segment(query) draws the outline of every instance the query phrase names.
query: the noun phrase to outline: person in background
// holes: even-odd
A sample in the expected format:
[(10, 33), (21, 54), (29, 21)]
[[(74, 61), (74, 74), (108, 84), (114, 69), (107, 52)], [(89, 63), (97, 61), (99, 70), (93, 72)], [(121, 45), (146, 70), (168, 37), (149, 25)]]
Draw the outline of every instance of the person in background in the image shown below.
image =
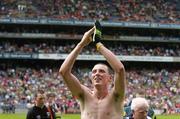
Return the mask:
[(59, 109), (57, 104), (55, 102), (55, 97), (56, 97), (55, 93), (48, 93), (47, 96), (47, 101), (46, 105), (48, 110), (50, 113), (51, 119), (61, 118), (61, 116), (56, 114), (61, 111), (59, 110), (61, 109)]
[(152, 119), (152, 118), (148, 116), (149, 105), (147, 100), (146, 99), (141, 97), (136, 97), (138, 98), (134, 98), (132, 101), (131, 105), (132, 115), (129, 117), (124, 118), (126, 119)]
[(47, 107), (45, 105), (45, 95), (43, 91), (39, 91), (39, 93), (38, 91), (36, 95), (35, 93), (35, 105), (31, 108), (29, 109), (27, 114), (26, 119), (52, 119), (50, 115), (50, 112), (49, 112)]

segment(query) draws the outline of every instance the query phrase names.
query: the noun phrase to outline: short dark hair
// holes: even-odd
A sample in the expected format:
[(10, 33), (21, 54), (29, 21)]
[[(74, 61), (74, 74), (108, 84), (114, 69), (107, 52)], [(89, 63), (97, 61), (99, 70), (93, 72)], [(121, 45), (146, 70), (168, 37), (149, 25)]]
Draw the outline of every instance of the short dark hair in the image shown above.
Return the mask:
[(44, 90), (39, 90), (35, 93), (34, 97), (35, 99), (38, 95), (39, 94), (44, 94), (45, 93)]
[(98, 63), (93, 66), (99, 65), (103, 65), (107, 67), (108, 71), (109, 74), (113, 74), (113, 72), (111, 68), (108, 64), (102, 63)]

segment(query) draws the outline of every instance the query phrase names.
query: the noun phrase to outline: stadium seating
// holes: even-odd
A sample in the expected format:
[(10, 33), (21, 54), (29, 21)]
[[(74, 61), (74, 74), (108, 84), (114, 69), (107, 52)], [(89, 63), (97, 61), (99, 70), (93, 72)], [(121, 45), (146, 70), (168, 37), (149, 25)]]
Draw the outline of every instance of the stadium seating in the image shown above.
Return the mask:
[[(0, 65), (0, 106), (3, 110), (8, 104), (12, 104), (19, 108), (26, 108), (27, 104), (33, 103), (34, 92), (42, 88), (47, 92), (57, 92), (56, 102), (63, 113), (80, 113), (79, 104), (67, 88), (57, 70), (66, 56), (73, 49), (84, 33), (90, 26), (88, 21), (93, 21), (98, 18), (106, 23), (103, 27), (103, 44), (115, 53), (122, 60), (125, 65), (127, 78), (127, 87), (125, 105), (134, 97), (139, 94), (143, 94), (150, 102), (151, 107), (156, 111), (162, 113), (180, 113), (179, 101), (180, 85), (180, 66), (179, 62), (180, 52), (180, 32), (178, 24), (180, 24), (180, 14), (179, 12), (180, 0), (123, 0), (119, 1), (115, 0), (92, 0), (88, 2), (81, 0), (45, 0), (41, 1), (33, 0), (23, 0), (20, 2), (17, 0), (1, 0), (0, 5)], [(93, 44), (85, 48), (81, 54), (82, 58), (77, 61), (77, 66), (75, 66), (73, 72), (80, 80), (84, 84), (89, 87), (91, 83), (90, 78), (91, 67), (96, 63), (103, 60), (96, 51)], [(152, 27), (128, 26), (122, 26), (118, 24), (132, 23), (139, 22), (141, 25), (148, 24)], [(46, 24), (48, 20), (52, 19), (68, 21), (70, 22)], [(29, 19), (37, 19), (41, 21), (37, 23), (28, 22)], [(15, 19), (26, 19), (26, 24), (22, 21), (15, 23)], [(81, 21), (82, 24), (75, 24), (75, 21)], [(10, 20), (5, 23), (2, 20)], [(167, 24), (172, 27), (166, 27)]]

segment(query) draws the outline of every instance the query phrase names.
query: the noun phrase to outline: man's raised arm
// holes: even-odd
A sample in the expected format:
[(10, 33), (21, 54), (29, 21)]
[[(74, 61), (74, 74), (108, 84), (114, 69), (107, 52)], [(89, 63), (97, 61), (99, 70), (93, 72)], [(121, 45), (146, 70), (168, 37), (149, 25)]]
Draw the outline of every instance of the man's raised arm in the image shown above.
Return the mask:
[(72, 68), (77, 57), (83, 48), (87, 45), (92, 41), (91, 35), (92, 35), (94, 31), (94, 26), (93, 28), (86, 32), (83, 37), (82, 39), (72, 51), (67, 57), (61, 66), (59, 70), (60, 73), (67, 85), (70, 90), (75, 97), (76, 95), (79, 99), (80, 96), (83, 92), (82, 86), (79, 81), (72, 73)]
[(114, 71), (115, 75), (114, 76), (114, 87), (115, 85), (114, 90), (115, 94), (120, 98), (124, 98), (125, 94), (125, 84), (126, 86), (125, 70), (124, 66), (121, 62), (115, 55), (114, 53), (113, 53), (108, 49), (101, 43), (102, 28), (100, 23), (101, 22), (97, 21), (95, 23), (96, 30), (95, 28), (95, 33), (94, 37), (93, 42), (96, 43), (96, 47), (97, 51), (98, 51), (105, 57), (107, 61), (111, 66)]
[(124, 98), (125, 94), (125, 87), (126, 83), (125, 76), (125, 70), (124, 66), (118, 58), (108, 49), (101, 43), (100, 42), (96, 44), (98, 51), (105, 57), (107, 61), (110, 65), (114, 71), (114, 88), (115, 94), (121, 98)]

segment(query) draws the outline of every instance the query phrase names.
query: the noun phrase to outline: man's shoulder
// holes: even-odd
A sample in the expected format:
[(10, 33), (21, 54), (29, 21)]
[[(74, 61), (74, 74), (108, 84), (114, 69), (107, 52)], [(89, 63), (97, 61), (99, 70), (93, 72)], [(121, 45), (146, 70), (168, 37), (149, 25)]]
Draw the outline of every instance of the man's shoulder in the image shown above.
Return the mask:
[(33, 115), (35, 114), (36, 110), (34, 106), (30, 108), (29, 107), (27, 114), (28, 116)]
[(147, 119), (153, 119), (151, 117), (147, 116)]
[(35, 106), (32, 107), (28, 110), (30, 111), (34, 111), (47, 109), (47, 107), (45, 106), (42, 108)]
[(29, 114), (31, 112), (35, 112), (33, 111), (37, 110), (36, 106), (34, 106), (28, 109)]
[(29, 108), (29, 111), (34, 110), (35, 106), (31, 106), (33, 107)]

